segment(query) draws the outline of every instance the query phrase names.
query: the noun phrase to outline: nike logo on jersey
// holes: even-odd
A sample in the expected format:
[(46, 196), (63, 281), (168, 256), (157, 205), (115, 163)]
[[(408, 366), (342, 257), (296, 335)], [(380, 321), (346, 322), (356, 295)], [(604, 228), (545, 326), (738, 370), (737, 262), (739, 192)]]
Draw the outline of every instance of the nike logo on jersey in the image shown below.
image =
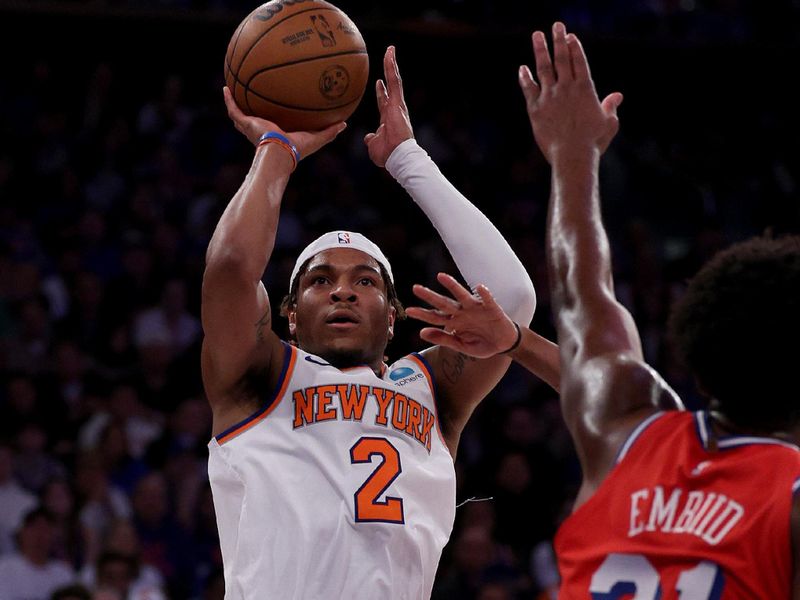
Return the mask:
[(691, 476), (697, 476), (708, 467), (711, 465), (711, 461), (702, 461), (696, 466), (694, 468), (691, 472)]
[(332, 366), (331, 364), (315, 357), (311, 356), (306, 356), (305, 359), (308, 362), (322, 366)]
[(382, 387), (354, 384), (341, 384), (309, 387), (292, 392), (294, 411), (293, 429), (298, 429), (314, 423), (335, 420), (362, 420), (365, 407), (368, 402), (376, 404), (377, 412), (374, 424), (400, 431), (413, 438), (425, 447), (427, 451), (431, 452), (431, 436), (436, 420), (435, 414), (422, 404), (410, 397)]
[(687, 491), (677, 487), (666, 490), (661, 485), (650, 488), (643, 488), (632, 493), (630, 499), (630, 521), (628, 537), (632, 538), (645, 532), (660, 532), (674, 534), (690, 534), (700, 538), (710, 545), (717, 545), (743, 517), (745, 512), (742, 505), (723, 494), (697, 490)]

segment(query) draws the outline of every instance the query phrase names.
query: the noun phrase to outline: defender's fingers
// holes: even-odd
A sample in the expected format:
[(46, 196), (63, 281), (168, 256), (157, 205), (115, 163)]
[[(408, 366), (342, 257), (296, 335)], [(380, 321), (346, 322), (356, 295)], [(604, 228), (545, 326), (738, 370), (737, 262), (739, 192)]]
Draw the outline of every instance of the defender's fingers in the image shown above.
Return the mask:
[(531, 105), (537, 100), (541, 91), (538, 84), (534, 80), (529, 67), (525, 65), (519, 66), (518, 77), (519, 83), (526, 101), (526, 104)]
[(555, 75), (544, 33), (540, 31), (535, 31), (532, 37), (532, 40), (537, 76), (542, 88), (545, 89), (555, 83)]
[(394, 46), (389, 46), (384, 57), (384, 71), (388, 88), (389, 98), (399, 103), (405, 103), (402, 84), (402, 80), (396, 60), (396, 50)]
[(449, 317), (440, 311), (418, 307), (408, 307), (405, 312), (407, 316), (424, 322), (433, 325), (445, 326), (450, 321)]
[(411, 288), (414, 295), (439, 310), (449, 314), (458, 310), (462, 306), (457, 301), (442, 295), (422, 285), (416, 284)]
[(453, 277), (446, 273), (437, 273), (437, 279), (452, 295), (454, 299), (463, 305), (470, 302), (475, 302), (476, 298), (471, 293), (468, 289), (463, 286)]
[(572, 72), (576, 80), (580, 81), (591, 80), (591, 75), (589, 65), (581, 42), (575, 34), (569, 33), (566, 38), (567, 45), (571, 64)]
[(464, 347), (462, 342), (452, 334), (444, 331), (442, 329), (426, 327), (419, 331), (420, 338), (432, 344), (449, 348), (460, 352)]
[(560, 22), (554, 23), (552, 32), (553, 38), (553, 52), (556, 80), (571, 79), (574, 77), (572, 71), (568, 46), (566, 40), (566, 30), (564, 24)]
[(479, 284), (476, 289), (478, 295), (486, 306), (491, 309), (495, 309), (502, 310), (497, 303), (488, 287), (482, 284)]
[(610, 94), (602, 101), (601, 105), (606, 114), (616, 117), (618, 108), (621, 104), (624, 98), (622, 93), (618, 92), (615, 92)]
[(383, 115), (385, 108), (389, 101), (389, 97), (388, 95), (386, 86), (383, 80), (379, 79), (376, 82), (376, 96), (378, 109), (380, 114)]

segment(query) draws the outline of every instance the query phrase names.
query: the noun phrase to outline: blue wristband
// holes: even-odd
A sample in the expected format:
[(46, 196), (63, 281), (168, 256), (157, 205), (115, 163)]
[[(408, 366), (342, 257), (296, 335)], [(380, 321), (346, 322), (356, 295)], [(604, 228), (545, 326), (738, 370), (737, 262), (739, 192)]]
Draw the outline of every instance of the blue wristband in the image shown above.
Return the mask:
[(258, 141), (257, 146), (272, 139), (279, 141), (286, 145), (293, 153), (296, 164), (301, 159), (300, 155), (295, 145), (285, 136), (277, 132), (267, 132), (262, 134)]

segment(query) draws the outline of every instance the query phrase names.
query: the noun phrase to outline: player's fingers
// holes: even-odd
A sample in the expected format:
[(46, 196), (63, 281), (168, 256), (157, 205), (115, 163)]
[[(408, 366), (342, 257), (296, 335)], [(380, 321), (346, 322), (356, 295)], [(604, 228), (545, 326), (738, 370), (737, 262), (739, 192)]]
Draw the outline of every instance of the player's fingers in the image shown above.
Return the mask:
[(334, 124), (330, 126), (319, 132), (319, 135), (326, 144), (336, 138), (347, 126), (346, 122), (342, 121)]
[(422, 285), (416, 284), (411, 288), (414, 295), (426, 302), (435, 308), (445, 313), (450, 314), (459, 309), (461, 305), (453, 299), (444, 296)]
[(553, 85), (555, 81), (555, 76), (544, 32), (537, 31), (532, 34), (532, 40), (537, 76), (542, 88), (545, 89), (549, 86)]
[(464, 305), (470, 302), (475, 302), (475, 298), (468, 289), (461, 285), (457, 280), (447, 273), (437, 273), (437, 279), (452, 295), (454, 299), (462, 305)]
[(404, 98), (402, 84), (402, 80), (396, 60), (396, 50), (394, 46), (389, 46), (384, 57), (384, 72), (388, 89), (389, 98), (399, 103), (404, 103)]
[(556, 80), (568, 79), (572, 79), (573, 76), (568, 47), (566, 40), (566, 30), (564, 24), (560, 22), (556, 22), (553, 26), (552, 34), (553, 38), (553, 56)]
[(240, 110), (236, 104), (233, 98), (232, 94), (230, 90), (227, 86), (223, 86), (223, 93), (224, 101), (226, 106), (227, 112), (230, 118), (235, 120), (242, 114)]
[(389, 101), (389, 98), (386, 85), (383, 80), (379, 79), (376, 82), (376, 94), (378, 109), (380, 114), (383, 115), (385, 108)]
[(407, 307), (405, 311), (407, 316), (416, 319), (432, 325), (444, 326), (450, 321), (449, 316), (437, 310), (427, 309), (419, 307)]
[(571, 64), (572, 72), (576, 80), (581, 81), (591, 80), (591, 75), (589, 65), (582, 44), (575, 34), (571, 33), (566, 36), (566, 41)]

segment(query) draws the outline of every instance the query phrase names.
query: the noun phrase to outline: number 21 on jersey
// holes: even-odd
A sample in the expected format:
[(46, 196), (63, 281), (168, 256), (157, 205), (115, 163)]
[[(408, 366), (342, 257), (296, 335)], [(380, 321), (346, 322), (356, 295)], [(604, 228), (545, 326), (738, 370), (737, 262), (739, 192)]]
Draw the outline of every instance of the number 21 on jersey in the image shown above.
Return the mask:
[[(615, 553), (609, 554), (593, 576), (590, 588), (592, 600), (617, 600), (624, 597), (633, 600), (657, 600), (662, 597), (661, 581), (658, 572), (644, 555)], [(680, 600), (720, 600), (724, 586), (724, 573), (714, 562), (704, 561), (681, 572), (676, 587)]]

